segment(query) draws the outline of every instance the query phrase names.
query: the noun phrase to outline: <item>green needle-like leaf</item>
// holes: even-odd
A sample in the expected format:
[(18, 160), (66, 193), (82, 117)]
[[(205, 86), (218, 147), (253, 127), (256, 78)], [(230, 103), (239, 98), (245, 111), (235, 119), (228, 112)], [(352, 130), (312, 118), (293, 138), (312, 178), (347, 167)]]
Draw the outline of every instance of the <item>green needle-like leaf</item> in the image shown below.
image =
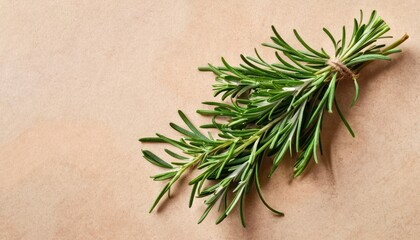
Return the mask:
[(144, 154), (144, 158), (150, 162), (155, 165), (163, 168), (167, 168), (169, 169), (173, 168), (172, 166), (157, 156), (151, 152), (147, 150), (142, 150), (143, 154)]

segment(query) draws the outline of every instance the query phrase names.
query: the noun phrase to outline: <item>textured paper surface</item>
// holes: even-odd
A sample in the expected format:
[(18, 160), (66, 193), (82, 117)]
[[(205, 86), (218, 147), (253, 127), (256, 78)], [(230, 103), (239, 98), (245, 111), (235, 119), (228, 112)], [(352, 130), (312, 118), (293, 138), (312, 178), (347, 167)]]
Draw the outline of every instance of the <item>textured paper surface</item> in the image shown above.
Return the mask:
[[(0, 1), (0, 231), (0, 239), (415, 239), (420, 235), (419, 177), (420, 171), (419, 76), (420, 72), (419, 21), (420, 8), (417, 1), (158, 1), (43, 1)], [(148, 208), (164, 184), (151, 181), (149, 176), (160, 171), (141, 158), (140, 148), (162, 151), (162, 146), (141, 146), (137, 139), (158, 132), (176, 136), (167, 123), (180, 122), (176, 109), (181, 109), (196, 123), (205, 123), (206, 119), (195, 114), (201, 102), (212, 98), (211, 85), (214, 79), (211, 74), (198, 72), (196, 68), (209, 62), (218, 64), (222, 55), (233, 63), (239, 63), (239, 53), (251, 55), (256, 46), (267, 59), (273, 59), (273, 52), (260, 46), (261, 42), (268, 42), (273, 24), (285, 38), (296, 45), (291, 29), (297, 28), (306, 41), (315, 46), (331, 50), (331, 44), (321, 29), (326, 26), (336, 35), (340, 34), (342, 25), (346, 24), (351, 30), (353, 18), (358, 16), (360, 8), (367, 14), (375, 8), (392, 28), (390, 34), (398, 37), (407, 32), (411, 37), (401, 48), (405, 51), (390, 62), (376, 62), (363, 71), (360, 80), (361, 97), (354, 109), (343, 109), (357, 136), (353, 140), (335, 114), (328, 116), (324, 124), (323, 141), (326, 151), (319, 165), (311, 166), (311, 172), (291, 182), (292, 163), (286, 161), (270, 180), (263, 179), (263, 190), (269, 202), (287, 215), (282, 218), (275, 217), (266, 210), (253, 191), (247, 199), (246, 215), (248, 227), (243, 229), (236, 211), (220, 225), (213, 225), (217, 216), (214, 212), (200, 225), (195, 225), (204, 208), (200, 199), (191, 210), (187, 206), (190, 188), (186, 188), (186, 182), (173, 188), (173, 198), (160, 205), (155, 213), (148, 214)], [(352, 82), (343, 82), (337, 90), (343, 107), (350, 103), (353, 92)]]

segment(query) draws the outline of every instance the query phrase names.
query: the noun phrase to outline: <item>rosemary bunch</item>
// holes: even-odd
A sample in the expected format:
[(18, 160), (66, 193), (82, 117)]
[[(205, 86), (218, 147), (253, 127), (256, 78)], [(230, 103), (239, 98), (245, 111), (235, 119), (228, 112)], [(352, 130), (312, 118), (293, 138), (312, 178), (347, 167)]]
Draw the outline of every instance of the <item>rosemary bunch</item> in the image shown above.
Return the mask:
[(376, 42), (381, 39), (390, 37), (385, 35), (391, 28), (373, 11), (367, 22), (363, 23), (362, 11), (359, 20), (355, 19), (351, 35), (348, 41), (345, 27), (343, 27), (341, 39), (337, 41), (327, 29), (323, 29), (334, 45), (334, 52), (329, 54), (324, 49), (316, 50), (309, 46), (294, 29), (294, 34), (304, 49), (300, 50), (289, 45), (273, 27), (272, 43), (264, 43), (263, 46), (273, 48), (278, 61), (274, 63), (268, 63), (255, 51), (256, 57), (241, 56), (243, 63), (236, 67), (232, 66), (222, 57), (223, 66), (217, 67), (210, 65), (198, 69), (202, 71), (212, 71), (216, 76), (217, 83), (213, 85), (215, 96), (220, 95), (222, 100), (229, 98), (230, 104), (224, 101), (203, 103), (212, 106), (214, 110), (197, 110), (198, 113), (212, 116), (212, 122), (201, 127), (218, 129), (218, 138), (213, 137), (210, 133), (204, 134), (193, 125), (180, 110), (179, 115), (187, 127), (182, 127), (174, 123), (170, 123), (171, 127), (184, 136), (177, 140), (159, 134), (155, 137), (139, 139), (143, 142), (165, 142), (179, 149), (178, 153), (165, 149), (166, 153), (176, 160), (169, 163), (147, 150), (143, 150), (144, 158), (153, 164), (167, 170), (152, 177), (155, 181), (168, 181), (149, 210), (152, 211), (164, 195), (169, 192), (174, 183), (190, 168), (197, 168), (199, 172), (189, 183), (192, 187), (189, 207), (193, 204), (194, 198), (206, 198), (205, 203), (207, 207), (198, 223), (203, 221), (213, 207), (218, 203), (221, 213), (216, 223), (223, 221), (238, 204), (243, 227), (245, 226), (244, 209), (245, 197), (254, 184), (258, 194), (265, 206), (275, 214), (280, 215), (284, 214), (269, 206), (263, 196), (259, 180), (259, 169), (262, 162), (269, 157), (273, 159), (269, 176), (271, 176), (284, 158), (288, 155), (295, 158), (294, 177), (301, 175), (311, 160), (318, 162), (318, 152), (322, 154), (321, 129), (325, 111), (332, 112), (334, 107), (353, 137), (353, 131), (340, 110), (335, 95), (337, 84), (344, 79), (353, 80), (355, 88), (355, 94), (352, 105), (357, 101), (359, 90), (357, 81), (360, 70), (370, 62), (376, 60), (390, 60), (389, 55), (400, 51), (397, 47), (409, 37), (406, 35), (388, 46)]

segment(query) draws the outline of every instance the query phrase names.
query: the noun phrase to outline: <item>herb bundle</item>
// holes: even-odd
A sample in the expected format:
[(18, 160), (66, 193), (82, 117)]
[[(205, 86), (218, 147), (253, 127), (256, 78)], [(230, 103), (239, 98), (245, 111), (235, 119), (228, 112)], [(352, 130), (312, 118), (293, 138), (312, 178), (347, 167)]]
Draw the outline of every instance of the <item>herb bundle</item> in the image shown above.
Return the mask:
[[(269, 176), (273, 174), (283, 159), (289, 155), (295, 159), (294, 170), (294, 177), (301, 175), (312, 159), (318, 164), (318, 154), (322, 154), (321, 133), (322, 122), (326, 111), (330, 113), (335, 109), (352, 136), (353, 131), (340, 110), (336, 100), (336, 89), (339, 82), (345, 80), (354, 81), (355, 93), (352, 106), (359, 96), (358, 75), (361, 69), (374, 60), (390, 60), (389, 55), (402, 51), (396, 48), (409, 37), (405, 35), (388, 46), (376, 42), (381, 39), (390, 37), (385, 35), (391, 28), (373, 11), (367, 23), (363, 23), (363, 16), (362, 12), (359, 20), (355, 19), (351, 36), (347, 38), (346, 30), (343, 26), (341, 39), (337, 40), (327, 29), (323, 29), (334, 46), (334, 52), (329, 54), (324, 49), (316, 50), (309, 46), (294, 29), (294, 34), (304, 49), (300, 50), (292, 47), (282, 38), (273, 26), (272, 43), (262, 44), (275, 50), (276, 63), (268, 63), (255, 51), (256, 57), (241, 56), (243, 63), (235, 67), (222, 58), (223, 66), (217, 67), (210, 65), (198, 69), (202, 71), (212, 71), (216, 76), (216, 84), (213, 85), (215, 96), (221, 95), (221, 101), (203, 103), (212, 106), (213, 110), (197, 110), (198, 113), (211, 116), (213, 120), (200, 128), (215, 128), (218, 132), (218, 139), (208, 133), (204, 134), (190, 122), (183, 112), (179, 111), (179, 115), (187, 127), (182, 127), (174, 123), (170, 123), (171, 127), (184, 136), (177, 140), (159, 134), (155, 137), (141, 138), (140, 142), (162, 142), (170, 144), (180, 151), (176, 152), (165, 148), (166, 153), (176, 160), (169, 163), (147, 150), (143, 150), (144, 158), (153, 164), (166, 170), (151, 177), (156, 181), (168, 181), (151, 207), (150, 213), (162, 198), (189, 168), (196, 168), (200, 171), (189, 183), (192, 187), (189, 205), (191, 207), (195, 198), (206, 198), (205, 203), (207, 207), (198, 223), (202, 222), (217, 202), (221, 214), (215, 223), (221, 223), (238, 205), (242, 223), (245, 227), (244, 204), (246, 196), (254, 185), (263, 204), (276, 215), (284, 214), (272, 208), (263, 197), (259, 180), (260, 166), (264, 160), (273, 159)], [(231, 99), (228, 104), (224, 99)]]

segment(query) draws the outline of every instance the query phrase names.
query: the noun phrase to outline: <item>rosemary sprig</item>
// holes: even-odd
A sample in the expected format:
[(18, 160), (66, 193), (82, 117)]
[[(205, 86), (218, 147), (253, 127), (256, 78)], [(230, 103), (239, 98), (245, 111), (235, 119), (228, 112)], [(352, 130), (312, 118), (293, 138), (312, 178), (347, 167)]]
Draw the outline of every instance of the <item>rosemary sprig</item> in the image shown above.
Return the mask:
[[(210, 71), (215, 74), (217, 83), (213, 85), (215, 96), (222, 94), (222, 100), (229, 98), (231, 102), (204, 102), (204, 104), (213, 106), (213, 110), (197, 110), (198, 113), (212, 116), (212, 122), (200, 127), (217, 129), (219, 138), (215, 138), (209, 133), (205, 135), (194, 126), (180, 110), (180, 116), (187, 128), (171, 123), (171, 127), (183, 135), (182, 139), (176, 140), (159, 134), (155, 137), (139, 139), (143, 142), (165, 142), (177, 148), (181, 153), (176, 153), (168, 149), (164, 149), (175, 161), (168, 163), (149, 151), (143, 150), (144, 158), (155, 165), (168, 170), (151, 177), (157, 181), (169, 180), (149, 210), (152, 211), (164, 195), (169, 192), (174, 183), (190, 168), (196, 168), (201, 172), (188, 183), (193, 187), (189, 204), (191, 208), (194, 198), (206, 198), (205, 203), (207, 207), (198, 223), (203, 221), (213, 207), (219, 202), (219, 210), (223, 209), (216, 223), (223, 221), (238, 204), (243, 227), (245, 226), (244, 209), (245, 197), (254, 183), (259, 196), (266, 207), (278, 216), (284, 214), (269, 206), (263, 196), (259, 180), (259, 168), (266, 157), (274, 157), (269, 175), (270, 177), (287, 154), (295, 158), (294, 177), (301, 175), (308, 165), (311, 159), (318, 163), (318, 152), (322, 154), (321, 129), (325, 110), (331, 113), (334, 107), (353, 137), (354, 133), (337, 104), (335, 92), (339, 82), (349, 77), (354, 82), (355, 94), (352, 105), (356, 102), (359, 94), (358, 75), (361, 69), (374, 60), (390, 60), (389, 55), (400, 51), (397, 47), (409, 37), (406, 35), (388, 46), (376, 43), (379, 39), (390, 38), (384, 35), (391, 28), (373, 11), (367, 23), (363, 23), (363, 15), (361, 10), (360, 20), (355, 19), (352, 33), (348, 42), (344, 26), (341, 39), (337, 41), (327, 29), (323, 29), (334, 45), (334, 52), (330, 55), (322, 48), (318, 51), (309, 46), (294, 29), (294, 34), (305, 50), (299, 50), (289, 45), (273, 27), (272, 43), (266, 43), (262, 45), (274, 49), (278, 62), (272, 64), (266, 62), (255, 49), (256, 57), (240, 55), (243, 63), (236, 67), (232, 66), (222, 57), (223, 66), (217, 67), (210, 65), (198, 69), (202, 71)], [(222, 122), (217, 121), (222, 118)]]

